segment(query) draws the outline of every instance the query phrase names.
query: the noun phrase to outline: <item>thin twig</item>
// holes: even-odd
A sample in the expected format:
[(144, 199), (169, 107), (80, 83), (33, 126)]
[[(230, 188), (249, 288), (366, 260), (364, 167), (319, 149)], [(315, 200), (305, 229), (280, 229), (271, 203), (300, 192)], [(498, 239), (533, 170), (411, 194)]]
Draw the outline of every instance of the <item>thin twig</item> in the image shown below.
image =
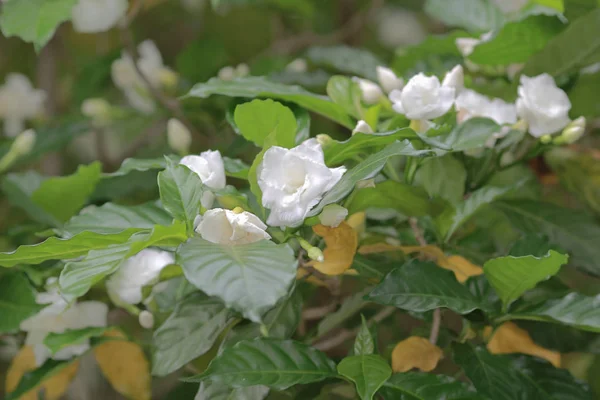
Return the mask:
[(418, 225), (417, 219), (413, 217), (414, 218), (409, 218), (409, 223), (412, 230), (416, 239), (420, 246), (427, 246), (427, 243), (423, 235), (423, 233), (420, 229)]
[(322, 306), (307, 309), (302, 312), (302, 318), (305, 320), (313, 320), (320, 319), (335, 309), (337, 305), (335, 302)]

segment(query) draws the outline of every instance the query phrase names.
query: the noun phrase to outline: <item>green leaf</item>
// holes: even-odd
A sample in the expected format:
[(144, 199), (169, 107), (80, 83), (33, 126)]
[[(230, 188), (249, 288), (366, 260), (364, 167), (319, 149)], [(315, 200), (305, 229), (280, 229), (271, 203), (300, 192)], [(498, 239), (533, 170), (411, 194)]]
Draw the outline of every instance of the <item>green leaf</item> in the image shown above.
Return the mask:
[(71, 15), (71, 9), (77, 4), (77, 0), (10, 0), (3, 4), (2, 11), (0, 18), (0, 27), (5, 37), (16, 36), (27, 42), (32, 42), (37, 50), (41, 49), (52, 37), (56, 29), (61, 23), (70, 19)]
[(549, 41), (545, 48), (536, 54), (528, 60), (523, 70), (523, 74), (529, 76), (534, 76), (545, 72), (555, 76), (572, 72), (592, 64), (600, 61), (599, 53), (600, 55), (600, 7), (571, 23), (564, 31)]
[(421, 188), (390, 180), (378, 184), (373, 188), (365, 188), (357, 190), (353, 196), (348, 206), (349, 214), (351, 214), (371, 208), (390, 208), (395, 210), (406, 216), (421, 216), (433, 214), (437, 202), (431, 199), (425, 191)]
[(227, 176), (242, 179), (248, 179), (249, 172), (250, 166), (246, 164), (240, 160), (227, 157), (223, 157), (225, 172)]
[(379, 393), (386, 400), (488, 400), (477, 394), (468, 386), (464, 383), (447, 376), (430, 374), (421, 372), (406, 372), (408, 373), (395, 374), (384, 384)]
[(357, 392), (361, 400), (371, 400), (375, 394), (379, 389), (387, 380), (392, 374), (392, 369), (388, 364), (380, 355), (360, 355), (348, 357), (342, 360), (337, 367), (338, 373), (354, 382), (356, 386)]
[(357, 182), (363, 180), (372, 178), (377, 175), (384, 166), (389, 157), (402, 155), (411, 156), (421, 156), (431, 153), (427, 150), (416, 150), (408, 140), (396, 142), (389, 145), (383, 150), (370, 156), (345, 173), (337, 184), (326, 194), (315, 208), (307, 215), (310, 216), (318, 215), (326, 205), (334, 203), (346, 197), (354, 188)]
[(109, 329), (105, 327), (90, 327), (82, 329), (70, 330), (60, 333), (50, 332), (44, 339), (44, 344), (51, 352), (53, 354), (68, 346), (82, 344), (93, 337), (100, 337)]
[(125, 244), (112, 245), (104, 249), (91, 251), (80, 261), (70, 262), (66, 264), (59, 279), (62, 294), (78, 297), (82, 296), (95, 284), (107, 276), (115, 272), (126, 259), (151, 246), (167, 246), (174, 247), (186, 240), (187, 236), (184, 223), (177, 223), (168, 227), (156, 225), (150, 233), (140, 232), (134, 234)]
[(512, 319), (540, 321), (558, 323), (566, 325), (582, 330), (594, 332), (600, 332), (600, 299), (596, 297), (585, 296), (575, 292), (569, 294), (562, 298), (548, 300), (540, 304), (527, 305), (508, 314), (499, 319), (503, 321)]
[(324, 335), (340, 325), (345, 321), (357, 313), (369, 303), (363, 297), (373, 289), (369, 287), (361, 291), (348, 296), (342, 303), (339, 309), (332, 313), (327, 314), (318, 324), (316, 338), (318, 338)]
[(177, 220), (185, 222), (189, 232), (193, 232), (194, 219), (199, 215), (203, 193), (204, 193), (202, 181), (198, 175), (186, 166), (169, 162), (167, 168), (158, 174), (158, 183), (161, 201), (165, 209)]
[(235, 110), (234, 117), (235, 122), (244, 137), (248, 140), (254, 142), (258, 147), (263, 147), (266, 138), (272, 135), (274, 140), (272, 144), (287, 148), (295, 147), (295, 138), (297, 126), (293, 112), (287, 107), (270, 99), (262, 100), (256, 99), (256, 100), (238, 105)]
[(466, 150), (470, 150), (484, 147), (486, 143), (493, 134), (499, 132), (501, 127), (491, 119), (475, 117), (468, 120), (454, 127), (450, 133), (441, 136), (429, 137), (424, 134), (419, 135), (422, 140), (434, 147), (447, 151), (461, 152)]
[(506, 65), (514, 63), (525, 63), (535, 53), (543, 49), (550, 39), (562, 31), (564, 24), (557, 16), (549, 15), (532, 15), (523, 19), (505, 24), (492, 40), (480, 44), (476, 46), (472, 54), (469, 55), (469, 60), (477, 64), (488, 65)]
[(598, 0), (565, 0), (564, 5), (565, 11), (564, 13), (566, 18), (570, 21), (574, 21), (578, 18), (592, 11), (596, 8), (600, 6), (600, 3), (598, 3)]
[(374, 341), (366, 321), (364, 315), (361, 315), (361, 327), (356, 337), (353, 350), (355, 355), (369, 355), (374, 353), (375, 348)]
[(295, 103), (306, 109), (320, 114), (348, 128), (352, 129), (354, 126), (352, 119), (347, 115), (341, 107), (333, 103), (326, 97), (311, 93), (298, 86), (282, 84), (271, 82), (261, 77), (247, 77), (245, 78), (239, 78), (232, 81), (222, 81), (216, 78), (211, 79), (205, 83), (196, 84), (190, 91), (187, 96), (205, 98), (211, 95), (216, 94), (224, 95), (232, 97), (268, 97), (276, 99)]
[(231, 312), (218, 300), (196, 292), (180, 302), (169, 317), (154, 333), (154, 340), (155, 350), (153, 354), (152, 374), (162, 376), (172, 373), (194, 359), (206, 353), (213, 345), (221, 333), (232, 320)]
[(71, 364), (75, 360), (60, 361), (58, 360), (48, 359), (43, 365), (36, 369), (23, 375), (17, 387), (11, 392), (6, 394), (3, 400), (18, 400), (22, 399), (24, 394), (37, 386), (43, 381), (48, 379), (57, 374), (62, 370)]
[(572, 107), (571, 111), (572, 115), (583, 116), (590, 118), (600, 116), (600, 101), (594, 89), (600, 85), (600, 72), (592, 74), (581, 74), (573, 86), (568, 92), (569, 97), (572, 103)]
[(381, 66), (385, 64), (369, 51), (345, 46), (330, 46), (326, 47), (316, 46), (311, 48), (307, 51), (306, 56), (313, 64), (333, 69), (337, 71), (352, 75), (360, 76), (374, 81), (378, 80), (376, 70), (377, 66)]
[(504, 213), (515, 227), (523, 232), (540, 233), (545, 234), (549, 239), (551, 243), (567, 251), (571, 257), (570, 261), (573, 265), (581, 267), (594, 274), (600, 275), (600, 265), (598, 261), (600, 257), (600, 226), (594, 222), (593, 218), (584, 212), (568, 209), (548, 203), (543, 203), (532, 201), (503, 201), (495, 203), (494, 207)]
[(213, 360), (206, 371), (202, 374), (186, 379), (191, 382), (197, 382), (207, 380), (237, 388), (258, 385), (264, 385), (279, 390), (283, 390), (294, 385), (321, 381), (328, 378), (337, 376), (335, 363), (323, 353), (311, 347), (301, 343), (289, 340), (258, 339), (251, 341), (241, 341), (231, 348), (227, 348)]
[(432, 157), (425, 160), (421, 163), (415, 177), (415, 184), (423, 187), (430, 197), (439, 197), (449, 201), (450, 203), (455, 204), (462, 200), (465, 189), (467, 174), (464, 165), (453, 156), (449, 154), (441, 157)]
[(86, 208), (78, 215), (72, 218), (64, 225), (63, 230), (71, 235), (75, 235), (85, 231), (94, 232), (100, 234), (116, 234), (128, 230), (140, 230), (151, 229), (156, 225), (162, 225), (166, 226), (171, 224), (172, 218), (165, 210), (154, 202), (133, 206), (125, 206), (112, 203), (107, 203), (99, 207), (95, 206), (90, 206)]
[(362, 93), (358, 84), (347, 77), (337, 75), (330, 78), (327, 83), (326, 92), (333, 102), (339, 105), (347, 113), (357, 119), (364, 119), (364, 111), (362, 105)]
[(485, 32), (499, 28), (504, 22), (504, 17), (500, 9), (490, 0), (427, 0), (425, 4), (425, 12), (435, 18), (438, 19), (448, 26), (464, 28), (472, 32)]
[(0, 275), (0, 316), (0, 333), (11, 333), (19, 330), (20, 323), (41, 310), (45, 306), (36, 304), (36, 294), (33, 288), (24, 274), (20, 272), (11, 272), (9, 273), (4, 273)]
[[(132, 172), (137, 171), (161, 170), (166, 168), (167, 164), (165, 157), (160, 157), (153, 159), (142, 159), (128, 158), (124, 160), (118, 170), (111, 173), (107, 173), (103, 174), (103, 177), (113, 177), (124, 176)], [(169, 157), (174, 161), (178, 161), (175, 157), (171, 156)]]
[(344, 141), (333, 140), (324, 146), (324, 157), (327, 165), (331, 166), (340, 164), (360, 154), (367, 154), (375, 149), (383, 148), (385, 146), (398, 140), (409, 139), (414, 139), (419, 138), (411, 128), (401, 128), (399, 129), (387, 132), (368, 134), (358, 132), (354, 134), (348, 139)]
[(472, 293), (463, 285), (458, 282), (452, 272), (444, 269), (431, 262), (425, 262), (414, 259), (389, 273), (381, 283), (373, 289), (367, 297), (368, 300), (387, 305), (392, 305), (405, 310), (417, 312), (423, 312), (443, 307), (448, 308), (460, 314), (467, 314), (476, 309), (484, 307)]
[(270, 241), (265, 240), (249, 244), (234, 246), (229, 246), (212, 243), (196, 237), (190, 239), (177, 250), (177, 263), (182, 266), (186, 278), (198, 288), (209, 295), (217, 297), (224, 301), (227, 307), (239, 311), (246, 317), (255, 322), (261, 322), (262, 315), (276, 304), (287, 292), (296, 275), (297, 262), (292, 249), (287, 245), (277, 245)]
[(39, 264), (45, 261), (52, 260), (70, 259), (82, 256), (93, 250), (103, 249), (111, 245), (125, 243), (136, 230), (131, 229), (115, 234), (100, 234), (92, 232), (82, 232), (72, 237), (63, 239), (55, 237), (49, 238), (43, 242), (38, 244), (21, 246), (12, 252), (6, 253), (0, 253), (0, 266), (7, 267), (12, 267), (18, 264)]
[(235, 389), (223, 384), (206, 381), (202, 381), (200, 385), (199, 389), (194, 399), (211, 400), (263, 400), (269, 392), (269, 388), (262, 385), (251, 386)]
[(568, 255), (564, 255), (554, 251), (550, 250), (545, 256), (541, 257), (529, 256), (519, 257), (509, 256), (496, 258), (488, 261), (483, 266), (484, 272), (488, 280), (495, 290), (506, 308), (515, 300), (528, 290), (532, 289), (540, 282), (548, 279), (559, 271), (561, 266), (568, 262)]

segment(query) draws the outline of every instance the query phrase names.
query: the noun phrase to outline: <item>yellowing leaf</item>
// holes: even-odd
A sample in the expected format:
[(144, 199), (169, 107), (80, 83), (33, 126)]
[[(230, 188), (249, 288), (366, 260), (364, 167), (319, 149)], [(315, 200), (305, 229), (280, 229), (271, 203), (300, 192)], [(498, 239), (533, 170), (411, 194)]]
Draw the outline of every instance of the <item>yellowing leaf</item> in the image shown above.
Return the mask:
[[(79, 363), (78, 361), (74, 361), (62, 369), (57, 373), (20, 397), (19, 400), (37, 400), (39, 391), (43, 389), (46, 400), (59, 400), (67, 390), (71, 382), (76, 375)], [(15, 357), (12, 361), (6, 376), (6, 392), (9, 393), (16, 389), (23, 375), (37, 368), (33, 348), (30, 346), (24, 346)]]
[(405, 246), (393, 245), (385, 243), (378, 243), (372, 245), (362, 246), (359, 250), (359, 254), (366, 254), (396, 251), (400, 250), (406, 254), (419, 253), (426, 258), (431, 260), (441, 267), (452, 271), (459, 282), (464, 283), (469, 277), (483, 274), (483, 268), (472, 263), (463, 257), (458, 255), (446, 256), (440, 248), (432, 245), (422, 246)]
[(425, 338), (421, 337), (412, 336), (398, 343), (395, 347), (392, 353), (392, 368), (394, 372), (406, 372), (414, 368), (427, 372), (432, 371), (437, 365), (443, 355), (443, 351), (437, 346)]
[(346, 223), (352, 227), (357, 233), (359, 235), (363, 233), (365, 229), (366, 217), (366, 213), (364, 212), (358, 212), (351, 215), (347, 218)]
[(356, 231), (346, 222), (342, 222), (338, 227), (329, 227), (322, 225), (317, 225), (313, 226), (313, 231), (318, 235), (324, 238), (327, 247), (323, 250), (324, 262), (313, 261), (307, 264), (313, 267), (322, 273), (329, 275), (338, 275), (342, 274), (351, 267), (358, 245), (358, 236)]
[[(522, 329), (512, 322), (506, 322), (497, 328), (487, 345), (488, 350), (494, 354), (503, 354), (520, 353), (540, 357), (552, 363), (555, 367), (559, 368), (561, 364), (561, 353), (547, 349), (536, 344), (531, 338), (527, 331)], [(484, 336), (489, 336), (492, 332), (492, 327), (487, 327), (484, 331)]]
[(149, 400), (151, 397), (151, 379), (149, 369), (149, 364), (140, 346), (132, 342), (128, 341), (123, 333), (117, 330), (106, 331), (105, 336), (124, 339), (111, 341), (101, 344), (94, 349), (94, 354), (97, 362), (104, 375), (115, 390), (130, 399), (137, 400)]

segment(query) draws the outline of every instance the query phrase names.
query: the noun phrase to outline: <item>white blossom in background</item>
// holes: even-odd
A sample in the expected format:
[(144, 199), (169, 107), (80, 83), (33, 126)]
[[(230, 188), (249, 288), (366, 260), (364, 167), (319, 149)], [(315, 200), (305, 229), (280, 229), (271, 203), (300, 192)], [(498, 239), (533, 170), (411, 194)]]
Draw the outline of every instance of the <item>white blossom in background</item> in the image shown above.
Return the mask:
[(87, 301), (79, 303), (75, 303), (70, 306), (59, 294), (55, 278), (50, 278), (47, 283), (49, 287), (48, 292), (38, 294), (35, 301), (39, 304), (48, 304), (39, 313), (21, 322), (20, 329), (28, 333), (24, 344), (32, 346), (35, 356), (36, 366), (40, 366), (49, 358), (60, 360), (65, 360), (82, 354), (90, 348), (89, 340), (79, 344), (66, 347), (54, 354), (43, 344), (44, 340), (49, 333), (62, 333), (70, 329), (81, 329), (89, 327), (106, 327), (108, 308), (106, 304), (96, 301)]
[(138, 304), (143, 300), (142, 288), (152, 283), (157, 280), (162, 269), (175, 262), (173, 254), (165, 251), (154, 249), (144, 249), (134, 256), (127, 259), (115, 273), (106, 281), (107, 292), (115, 304)]
[(476, 46), (480, 44), (488, 41), (492, 39), (493, 35), (492, 31), (485, 33), (478, 38), (465, 37), (457, 38), (455, 41), (456, 46), (463, 57), (468, 57), (474, 50)]
[[(223, 160), (219, 151), (213, 151), (209, 150), (201, 153), (200, 155), (189, 155), (184, 157), (180, 160), (180, 164), (185, 165), (199, 176), (202, 183), (212, 189), (219, 190), (225, 188), (226, 182), (226, 178)], [(211, 208), (215, 197), (213, 193), (209, 191), (205, 191), (201, 200), (203, 208)]]
[(554, 133), (564, 128), (570, 121), (568, 114), (571, 107), (570, 101), (567, 95), (562, 89), (558, 88), (552, 76), (545, 73), (534, 77), (521, 76), (518, 92), (519, 96), (516, 103), (518, 115), (527, 122), (530, 134), (536, 137)]
[(352, 134), (358, 133), (373, 134), (374, 132), (372, 128), (363, 120), (359, 120), (352, 132)]
[(375, 83), (369, 80), (356, 77), (352, 77), (354, 82), (358, 83), (360, 89), (362, 94), (362, 98), (364, 102), (370, 105), (377, 104), (384, 95), (380, 87)]
[(415, 45), (424, 40), (427, 34), (426, 30), (420, 22), (416, 13), (407, 10), (399, 7), (385, 6), (376, 16), (376, 25), (379, 38), (386, 47), (394, 49), (400, 47)]
[(181, 154), (184, 154), (188, 152), (192, 142), (192, 138), (191, 134), (189, 130), (180, 120), (174, 118), (170, 118), (167, 124), (167, 133), (168, 143), (171, 148)]
[(14, 137), (24, 130), (25, 121), (33, 118), (42, 114), (44, 110), (44, 102), (46, 98), (45, 91), (38, 89), (34, 89), (29, 79), (24, 75), (17, 73), (11, 73), (7, 75), (4, 85), (0, 86), (0, 116), (4, 121), (4, 131), (6, 136), (10, 137)]
[(144, 311), (141, 311), (138, 317), (138, 321), (141, 327), (145, 329), (152, 329), (154, 326), (155, 321), (154, 316), (152, 313), (146, 310), (142, 310)]
[(196, 230), (202, 238), (210, 242), (226, 245), (237, 245), (253, 243), (262, 240), (267, 240), (272, 237), (266, 232), (267, 227), (256, 215), (239, 209), (229, 210), (218, 208), (206, 211), (202, 216)]
[(378, 66), (376, 69), (377, 74), (379, 83), (385, 92), (389, 94), (392, 90), (401, 90), (404, 85), (404, 79), (398, 76), (389, 68)]
[(296, 73), (303, 73), (307, 71), (308, 69), (308, 64), (306, 60), (302, 58), (296, 58), (285, 67), (285, 70)]
[(32, 128), (24, 131), (16, 137), (11, 147), (11, 151), (15, 151), (20, 155), (25, 155), (29, 153), (33, 148), (35, 144), (37, 136), (36, 132)]
[[(123, 53), (121, 58), (113, 62), (111, 70), (113, 81), (117, 87), (123, 91), (131, 106), (143, 113), (148, 114), (152, 113), (155, 109), (155, 104), (150, 92), (145, 82), (139, 74), (136, 69), (133, 61), (128, 54)], [(149, 83), (155, 87), (159, 88), (172, 86), (177, 82), (177, 77), (175, 73), (163, 64), (163, 60), (159, 50), (151, 40), (146, 40), (138, 45), (139, 58), (137, 61), (137, 66)]]
[(107, 31), (116, 25), (125, 15), (128, 8), (128, 4), (127, 0), (81, 0), (72, 8), (72, 21), (74, 30), (78, 32), (87, 33), (94, 33)]
[(463, 122), (474, 117), (482, 117), (492, 119), (498, 124), (513, 124), (517, 122), (517, 111), (515, 105), (504, 101), (498, 98), (491, 99), (479, 93), (469, 89), (464, 89), (457, 97), (455, 103), (458, 114), (457, 119), (459, 123)]
[(529, 3), (529, 0), (492, 0), (495, 5), (505, 14), (509, 14), (514, 13), (522, 9), (525, 5)]
[(227, 66), (220, 69), (218, 73), (218, 78), (224, 81), (230, 81), (239, 78), (245, 77), (250, 74), (250, 70), (247, 64), (243, 63), (235, 67), (231, 66)]
[[(390, 93), (389, 97), (393, 104), (393, 109), (397, 112), (404, 115), (411, 120), (424, 120), (433, 119), (441, 116), (448, 112), (454, 103), (456, 92), (455, 87), (447, 85), (442, 85), (436, 76), (427, 77), (423, 73), (419, 73), (411, 78), (402, 90), (395, 90)], [(453, 81), (452, 85), (458, 84)]]
[(325, 206), (318, 218), (321, 224), (327, 226), (332, 227), (336, 227), (340, 225), (344, 221), (348, 215), (348, 210), (345, 208), (337, 204), (332, 204)]
[(290, 149), (274, 146), (267, 150), (258, 171), (258, 184), (262, 191), (262, 205), (271, 210), (267, 221), (267, 225), (282, 227), (287, 226), (292, 227), (300, 225), (312, 208), (321, 200), (322, 196), (338, 182), (346, 171), (346, 167), (329, 168), (325, 165), (323, 151), (317, 139), (309, 139), (297, 147)]
[(585, 117), (581, 116), (576, 119), (570, 122), (560, 135), (555, 141), (555, 143), (560, 144), (564, 143), (569, 144), (575, 143), (577, 141), (584, 135), (586, 126), (586, 121)]
[(458, 94), (464, 87), (464, 71), (461, 65), (457, 65), (450, 71), (446, 74), (442, 82), (442, 86), (447, 87), (451, 87), (455, 89)]

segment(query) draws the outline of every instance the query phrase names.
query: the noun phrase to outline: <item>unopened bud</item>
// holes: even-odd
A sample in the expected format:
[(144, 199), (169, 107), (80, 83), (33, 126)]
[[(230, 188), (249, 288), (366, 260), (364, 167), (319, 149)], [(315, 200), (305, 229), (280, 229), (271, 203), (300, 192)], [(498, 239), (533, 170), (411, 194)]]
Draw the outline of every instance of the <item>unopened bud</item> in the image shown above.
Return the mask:
[(11, 151), (13, 151), (19, 155), (25, 155), (31, 152), (35, 144), (36, 140), (36, 132), (32, 129), (28, 129), (23, 132), (16, 137), (11, 147)]
[(526, 132), (528, 127), (527, 121), (523, 119), (519, 119), (511, 128), (513, 129), (522, 132)]
[(192, 140), (191, 134), (189, 130), (182, 122), (174, 118), (170, 118), (167, 124), (167, 131), (168, 143), (171, 148), (181, 154), (187, 154), (189, 150)]
[(320, 144), (323, 149), (324, 149), (330, 145), (333, 141), (333, 140), (329, 135), (325, 134), (317, 134), (316, 137), (317, 142)]
[(248, 65), (244, 63), (242, 63), (237, 66), (235, 70), (235, 76), (238, 77), (244, 77), (249, 75), (250, 74), (250, 70)]
[(218, 73), (218, 78), (224, 81), (230, 81), (234, 79), (236, 74), (236, 72), (234, 68), (230, 66), (226, 66), (226, 67), (221, 68)]
[(307, 252), (309, 258), (316, 261), (321, 262), (325, 261), (324, 260), (324, 256), (321, 250), (317, 247), (311, 247)]
[(394, 90), (401, 90), (404, 85), (404, 80), (401, 78), (396, 76), (396, 74), (389, 68), (378, 66), (376, 69), (377, 74), (379, 83), (385, 92), (389, 93)]
[(152, 313), (146, 310), (142, 310), (139, 314), (138, 318), (140, 326), (141, 326), (145, 329), (152, 329), (154, 326), (154, 317)]
[(543, 144), (547, 144), (552, 142), (552, 138), (551, 135), (544, 135), (540, 137), (540, 142)]
[(110, 119), (111, 105), (105, 99), (99, 98), (91, 98), (83, 101), (81, 108), (82, 114), (88, 117), (98, 121), (107, 121)]
[(441, 85), (454, 88), (458, 91), (462, 90), (464, 87), (464, 73), (463, 69), (461, 65), (457, 65), (450, 71), (446, 74)]
[(585, 117), (580, 117), (570, 122), (560, 136), (555, 139), (553, 143), (560, 144), (570, 144), (574, 143), (580, 139), (585, 133), (586, 121)]
[(363, 120), (359, 120), (356, 126), (352, 132), (353, 135), (357, 133), (358, 132), (368, 134), (373, 134), (374, 132), (372, 128)]
[(159, 81), (162, 87), (168, 89), (172, 89), (176, 88), (179, 79), (177, 73), (167, 68), (162, 68), (159, 73)]
[(348, 210), (345, 208), (337, 204), (332, 204), (325, 206), (323, 210), (319, 216), (320, 224), (331, 227), (337, 227), (343, 221), (344, 221), (348, 214)]
[(244, 212), (244, 209), (243, 208), (238, 206), (239, 207), (236, 207), (231, 211), (236, 214), (240, 214)]
[(373, 104), (377, 104), (383, 96), (383, 92), (379, 86), (373, 82), (365, 79), (354, 77), (353, 79), (359, 86), (362, 94), (362, 98), (364, 102), (371, 105)]
[(307, 71), (308, 67), (306, 59), (298, 58), (288, 64), (285, 69), (288, 71), (298, 73), (303, 73)]

